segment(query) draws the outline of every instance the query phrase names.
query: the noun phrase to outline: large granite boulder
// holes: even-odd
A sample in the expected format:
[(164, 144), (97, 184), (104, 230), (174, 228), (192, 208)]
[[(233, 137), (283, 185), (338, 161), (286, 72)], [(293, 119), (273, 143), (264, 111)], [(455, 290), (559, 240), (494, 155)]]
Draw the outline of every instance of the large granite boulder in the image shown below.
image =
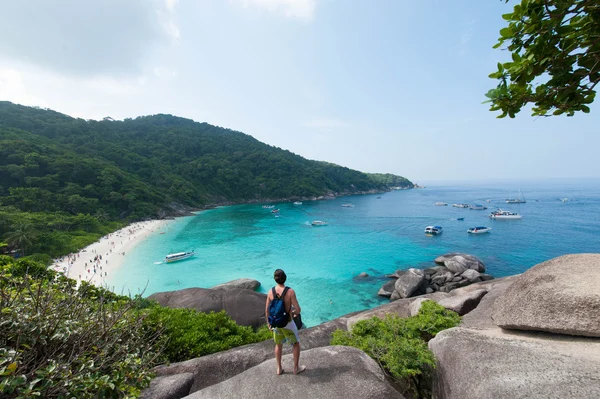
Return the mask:
[(439, 399), (551, 399), (580, 398), (595, 399), (600, 397), (600, 340), (588, 338), (571, 338), (567, 340), (562, 336), (530, 333), (512, 334), (504, 332), (500, 329), (478, 330), (457, 327), (440, 332), (436, 337), (429, 342), (429, 347), (435, 355), (437, 366), (434, 371), (433, 390), (433, 397)]
[[(188, 394), (229, 379), (262, 362), (273, 357), (274, 344), (272, 340), (247, 345), (185, 361), (156, 367), (156, 372), (159, 377), (173, 376), (190, 373), (195, 377)], [(314, 348), (329, 346), (333, 332), (338, 329), (346, 329), (347, 320), (359, 312), (355, 312), (350, 314), (308, 329), (299, 330), (302, 352)], [(283, 354), (291, 353), (291, 345), (283, 345)], [(144, 399), (167, 399), (160, 396), (148, 396)]]
[(395, 289), (400, 297), (401, 298), (408, 298), (416, 292), (422, 287), (425, 280), (425, 275), (423, 271), (415, 268), (409, 268), (407, 272), (398, 278), (395, 283)]
[(438, 301), (438, 304), (449, 310), (456, 312), (461, 316), (464, 315), (473, 310), (477, 307), (484, 295), (485, 295), (489, 292), (485, 289), (480, 289), (468, 292), (452, 291), (451, 295)]
[(212, 287), (212, 289), (242, 289), (255, 290), (262, 284), (258, 281), (253, 279), (245, 278), (241, 278)]
[(266, 295), (247, 289), (216, 289), (194, 288), (188, 288), (182, 290), (156, 293), (149, 296), (148, 298), (156, 301), (163, 306), (174, 308), (189, 308), (204, 312), (219, 311), (224, 310), (237, 323), (244, 326), (258, 327), (262, 325), (266, 324), (265, 315), (265, 311)]
[(383, 285), (378, 292), (378, 296), (390, 297), (394, 291), (395, 290), (395, 286), (396, 280), (390, 280)]
[(467, 254), (459, 253), (450, 253), (440, 256), (433, 261), (439, 265), (443, 265), (448, 268), (451, 272), (460, 274), (469, 269), (471, 269), (482, 273), (485, 272), (485, 266), (481, 260), (475, 256)]
[(320, 398), (334, 399), (361, 398), (402, 398), (404, 397), (387, 382), (385, 375), (377, 363), (363, 352), (355, 348), (342, 346), (330, 346), (303, 351), (301, 355), (301, 364), (306, 365), (307, 369), (302, 374), (293, 375), (293, 360), (291, 355), (284, 356), (282, 362), (285, 374), (277, 376), (275, 359), (268, 360), (226, 381), (208, 387), (187, 396), (188, 399), (241, 398), (266, 398), (273, 397), (289, 399)]
[(577, 254), (563, 256), (544, 262), (533, 267), (516, 279), (504, 295), (495, 302), (492, 315), (494, 322), (502, 328), (524, 330), (534, 330), (565, 334), (595, 337), (600, 337), (600, 254)]
[(188, 395), (194, 380), (194, 375), (191, 373), (181, 373), (181, 374), (159, 377), (152, 380), (150, 386), (141, 393), (140, 399), (179, 399)]

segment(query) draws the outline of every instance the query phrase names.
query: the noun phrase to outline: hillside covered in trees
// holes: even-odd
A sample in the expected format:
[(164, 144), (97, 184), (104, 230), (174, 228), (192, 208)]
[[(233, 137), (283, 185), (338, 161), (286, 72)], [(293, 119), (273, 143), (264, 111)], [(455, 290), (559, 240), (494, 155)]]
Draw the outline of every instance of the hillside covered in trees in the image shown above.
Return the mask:
[[(54, 255), (74, 249), (128, 221), (176, 215), (182, 211), (218, 204), (267, 200), (311, 198), (329, 194), (347, 194), (386, 189), (395, 186), (410, 188), (414, 185), (405, 178), (389, 174), (368, 174), (325, 162), (308, 160), (292, 153), (263, 143), (246, 134), (186, 119), (163, 114), (116, 121), (108, 118), (102, 121), (77, 119), (54, 111), (0, 102), (0, 239), (14, 246), (21, 236), (19, 247), (30, 246), (33, 250)], [(74, 231), (85, 237), (73, 242)], [(37, 245), (29, 240), (30, 235), (38, 235)], [(56, 239), (69, 242), (61, 245)], [(94, 231), (93, 237), (86, 235)]]

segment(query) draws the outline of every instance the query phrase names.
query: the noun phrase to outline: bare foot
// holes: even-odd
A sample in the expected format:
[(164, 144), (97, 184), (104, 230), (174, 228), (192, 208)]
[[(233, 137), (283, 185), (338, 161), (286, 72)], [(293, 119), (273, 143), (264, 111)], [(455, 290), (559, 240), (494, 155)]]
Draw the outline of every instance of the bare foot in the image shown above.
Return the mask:
[(284, 373), (284, 369), (282, 368), (283, 369), (278, 369), (277, 371), (277, 375), (282, 375)]
[(304, 365), (300, 366), (299, 368), (294, 370), (294, 374), (299, 374), (306, 370), (306, 366)]

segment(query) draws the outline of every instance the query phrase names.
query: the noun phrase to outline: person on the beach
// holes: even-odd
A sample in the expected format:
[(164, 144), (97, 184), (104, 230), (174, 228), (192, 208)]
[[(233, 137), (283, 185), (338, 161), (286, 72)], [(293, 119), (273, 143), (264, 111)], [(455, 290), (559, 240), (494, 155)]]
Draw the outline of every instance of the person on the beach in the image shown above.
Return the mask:
[[(274, 328), (269, 325), (269, 329), (273, 331), (273, 336), (275, 343), (275, 355), (277, 363), (277, 376), (284, 373), (281, 361), (282, 359), (282, 349), (283, 343), (287, 341), (293, 346), (292, 350), (294, 363), (294, 375), (303, 372), (307, 367), (303, 365), (299, 367), (300, 349), (298, 330), (295, 323), (291, 317), (288, 323), (284, 328)], [(277, 269), (274, 273), (274, 279), (277, 284), (273, 289), (269, 291), (266, 302), (266, 308), (265, 312), (267, 321), (269, 319), (269, 306), (274, 297), (273, 290), (278, 297), (283, 293), (286, 287), (285, 283), (287, 276), (283, 270)], [(301, 314), (301, 309), (296, 297), (295, 291), (289, 287), (286, 293), (283, 297), (285, 309), (293, 309), (296, 315)]]

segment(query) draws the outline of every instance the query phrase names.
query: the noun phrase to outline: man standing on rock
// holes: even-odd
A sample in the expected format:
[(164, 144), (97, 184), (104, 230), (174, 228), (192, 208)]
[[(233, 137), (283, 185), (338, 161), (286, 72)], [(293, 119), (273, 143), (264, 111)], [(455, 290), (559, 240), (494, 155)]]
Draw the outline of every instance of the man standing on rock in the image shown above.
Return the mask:
[[(299, 367), (300, 346), (298, 330), (292, 317), (289, 317), (288, 323), (283, 327), (273, 327), (269, 324), (269, 329), (273, 331), (273, 335), (275, 343), (275, 355), (277, 363), (277, 376), (284, 373), (281, 361), (282, 359), (282, 349), (283, 343), (287, 341), (293, 346), (294, 374), (300, 373), (306, 369), (305, 365)], [(284, 307), (288, 315), (299, 315), (301, 311), (294, 290), (284, 285), (287, 277), (283, 270), (277, 269), (274, 273), (274, 279), (277, 285), (270, 290), (267, 297), (265, 315), (266, 313), (266, 319), (269, 323), (269, 309), (271, 302), (275, 299), (283, 298)]]

